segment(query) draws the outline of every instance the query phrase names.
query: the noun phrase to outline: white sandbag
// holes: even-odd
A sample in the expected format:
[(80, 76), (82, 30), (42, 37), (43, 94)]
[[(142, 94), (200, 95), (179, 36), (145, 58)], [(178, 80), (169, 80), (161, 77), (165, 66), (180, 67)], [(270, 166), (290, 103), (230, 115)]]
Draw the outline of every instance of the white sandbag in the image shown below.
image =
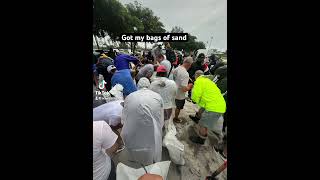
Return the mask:
[(168, 149), (170, 158), (175, 164), (180, 165), (184, 165), (185, 163), (184, 156), (183, 158), (184, 150), (184, 146), (176, 137), (176, 129), (173, 123), (172, 115), (171, 117), (168, 121), (167, 133), (166, 134), (163, 141), (163, 145)]
[[(117, 180), (136, 180), (147, 172), (142, 168), (136, 169), (129, 167), (122, 163), (117, 164), (117, 168), (116, 172), (117, 176), (116, 175)], [(170, 166), (170, 161), (162, 161), (145, 167), (148, 173), (152, 174), (156, 174), (162, 176), (163, 179), (166, 180), (167, 178), (168, 171)]]
[(117, 98), (122, 99), (123, 99), (123, 86), (121, 84), (117, 84), (108, 92)]

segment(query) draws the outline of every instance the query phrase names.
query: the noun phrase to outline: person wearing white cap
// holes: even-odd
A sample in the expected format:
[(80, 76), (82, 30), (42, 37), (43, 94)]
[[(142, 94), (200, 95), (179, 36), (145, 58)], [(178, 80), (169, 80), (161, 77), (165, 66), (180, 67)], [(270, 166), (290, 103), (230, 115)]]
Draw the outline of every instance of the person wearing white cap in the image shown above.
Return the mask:
[(113, 74), (115, 73), (116, 69), (117, 68), (113, 65), (109, 65), (107, 68), (108, 73)]
[(123, 163), (131, 167), (138, 166), (139, 168), (141, 162), (145, 166), (161, 161), (162, 147), (162, 128), (164, 124), (164, 105), (161, 96), (157, 93), (149, 89), (150, 83), (148, 79), (142, 76), (137, 84), (138, 90), (130, 94), (125, 98), (123, 111), (121, 120), (123, 121), (123, 126), (122, 130), (121, 135), (125, 144), (126, 148), (123, 152), (128, 154), (127, 156), (129, 161)]

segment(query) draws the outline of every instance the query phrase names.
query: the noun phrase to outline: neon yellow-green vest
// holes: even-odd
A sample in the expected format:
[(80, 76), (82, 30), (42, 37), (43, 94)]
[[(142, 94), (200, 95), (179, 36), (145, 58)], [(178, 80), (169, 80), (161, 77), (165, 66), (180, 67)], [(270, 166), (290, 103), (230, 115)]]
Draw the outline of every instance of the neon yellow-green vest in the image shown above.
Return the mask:
[(213, 81), (208, 78), (204, 76), (199, 76), (194, 83), (194, 85), (192, 91), (192, 100), (198, 104), (201, 107), (208, 111), (213, 112), (221, 113), (225, 113), (226, 109), (226, 104), (220, 90)]

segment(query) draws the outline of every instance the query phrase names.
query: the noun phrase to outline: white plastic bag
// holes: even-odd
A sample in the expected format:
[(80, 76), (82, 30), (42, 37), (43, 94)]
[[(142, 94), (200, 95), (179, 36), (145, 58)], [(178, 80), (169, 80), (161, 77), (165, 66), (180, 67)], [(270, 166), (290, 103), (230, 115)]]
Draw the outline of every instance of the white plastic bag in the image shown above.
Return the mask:
[(169, 120), (167, 128), (167, 132), (165, 136), (163, 141), (163, 145), (168, 149), (170, 158), (175, 164), (180, 165), (184, 165), (185, 163), (185, 161), (183, 157), (184, 151), (184, 146), (176, 137), (176, 129), (173, 122), (173, 117), (171, 116)]
[[(116, 172), (117, 176), (116, 175), (117, 180), (136, 180), (147, 172), (142, 168), (136, 169), (129, 167), (122, 163), (117, 164), (117, 168)], [(170, 166), (170, 161), (163, 161), (145, 167), (148, 173), (152, 174), (156, 174), (162, 176), (163, 179), (166, 180), (167, 178), (168, 171)]]
[(117, 98), (122, 99), (123, 99), (123, 86), (121, 84), (117, 84), (108, 92)]

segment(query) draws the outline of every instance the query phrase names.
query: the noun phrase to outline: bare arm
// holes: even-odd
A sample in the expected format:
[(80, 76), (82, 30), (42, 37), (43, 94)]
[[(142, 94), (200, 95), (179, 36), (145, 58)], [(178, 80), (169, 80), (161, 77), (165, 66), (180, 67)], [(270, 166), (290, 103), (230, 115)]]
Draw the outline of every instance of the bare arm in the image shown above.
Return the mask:
[(115, 153), (118, 148), (117, 140), (119, 137), (118, 135), (113, 132), (111, 128), (107, 123), (103, 121), (104, 123), (104, 125), (101, 134), (101, 146), (110, 157), (114, 156)]
[(115, 153), (119, 147), (119, 145), (116, 141), (113, 146), (108, 149), (106, 149), (106, 153), (107, 153), (109, 157), (113, 157), (115, 154)]
[(192, 89), (193, 85), (192, 83), (189, 83), (188, 86), (182, 86), (181, 89), (183, 92), (186, 92)]
[(182, 82), (180, 86), (182, 91), (185, 92), (186, 92), (192, 89), (193, 85), (192, 83), (188, 83), (189, 81), (189, 77), (187, 73), (183, 78)]

